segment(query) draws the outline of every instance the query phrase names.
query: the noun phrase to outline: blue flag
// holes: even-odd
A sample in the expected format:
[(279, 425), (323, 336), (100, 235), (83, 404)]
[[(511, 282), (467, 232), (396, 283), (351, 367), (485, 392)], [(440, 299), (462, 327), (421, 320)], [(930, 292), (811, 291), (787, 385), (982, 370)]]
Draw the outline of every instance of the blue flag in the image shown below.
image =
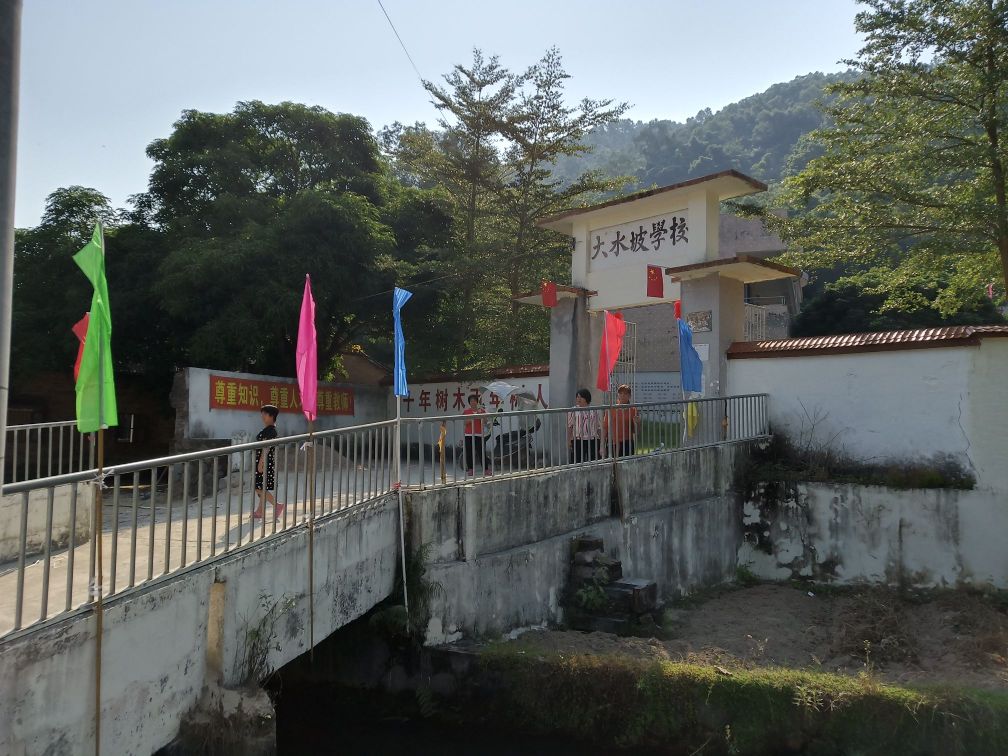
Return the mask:
[(684, 319), (678, 319), (681, 380), (682, 391), (702, 392), (702, 380), (703, 366), (699, 356), (692, 342), (693, 336), (691, 327)]
[(412, 293), (397, 287), (394, 290), (392, 311), (394, 320), (394, 349), (395, 353), (394, 366), (394, 396), (407, 397), (409, 393), (406, 376), (405, 353), (405, 344), (400, 315), (400, 310), (411, 297)]

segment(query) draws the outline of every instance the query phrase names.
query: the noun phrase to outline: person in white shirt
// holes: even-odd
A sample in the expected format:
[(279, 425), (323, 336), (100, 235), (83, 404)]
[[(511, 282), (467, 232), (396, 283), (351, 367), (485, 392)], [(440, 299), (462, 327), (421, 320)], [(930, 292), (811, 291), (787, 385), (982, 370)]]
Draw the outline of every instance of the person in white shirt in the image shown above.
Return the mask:
[(598, 449), (601, 436), (601, 426), (597, 411), (585, 409), (590, 406), (592, 397), (589, 389), (583, 388), (577, 392), (575, 400), (575, 409), (568, 413), (567, 426), (567, 436), (570, 459), (575, 462), (592, 461), (598, 457)]

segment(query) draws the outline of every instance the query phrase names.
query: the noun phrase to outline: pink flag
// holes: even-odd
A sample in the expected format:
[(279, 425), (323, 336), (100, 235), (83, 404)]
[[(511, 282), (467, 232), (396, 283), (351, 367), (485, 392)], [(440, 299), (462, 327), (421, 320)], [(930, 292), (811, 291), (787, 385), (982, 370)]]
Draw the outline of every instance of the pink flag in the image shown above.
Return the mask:
[(317, 357), (317, 340), (315, 324), (315, 302), (311, 293), (310, 275), (306, 275), (306, 279), (300, 315), (296, 356), (296, 369), (301, 398), (303, 412), (309, 423), (317, 418), (317, 386), (318, 380)]
[(615, 314), (605, 311), (604, 316), (605, 320), (600, 352), (597, 385), (598, 390), (606, 391), (610, 390), (610, 376), (616, 364), (621, 350), (626, 328), (622, 314)]

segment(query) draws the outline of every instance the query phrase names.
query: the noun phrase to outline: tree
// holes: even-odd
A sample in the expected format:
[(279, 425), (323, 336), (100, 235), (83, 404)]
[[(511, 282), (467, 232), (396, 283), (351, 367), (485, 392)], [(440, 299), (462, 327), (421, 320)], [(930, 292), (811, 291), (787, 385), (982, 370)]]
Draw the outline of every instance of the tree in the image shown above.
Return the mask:
[(882, 284), (888, 295), (883, 308), (915, 308), (923, 303), (923, 291), (935, 290), (935, 304), (945, 315), (960, 310), (987, 283), (998, 279), (1008, 284), (1008, 205), (1005, 174), (1008, 103), (1008, 0), (862, 0), (869, 8), (857, 15), (856, 28), (867, 40), (857, 59), (847, 62), (856, 68), (857, 78), (828, 87), (837, 101), (825, 110), (832, 123), (811, 135), (812, 145), (821, 151), (801, 172), (786, 181), (780, 204), (798, 212), (785, 219), (767, 216), (767, 222), (802, 251), (794, 259), (811, 267), (826, 267), (843, 260), (890, 270)]
[[(445, 270), (453, 275), (452, 285), (460, 292), (456, 300), (444, 303), (443, 314), (455, 323), (454, 368), (459, 371), (475, 366), (484, 350), (475, 345), (486, 331), (481, 319), (487, 315), (486, 294), (492, 287), (493, 260), (500, 254), (502, 243), (498, 228), (493, 225), (494, 197), (498, 195), (503, 182), (499, 145), (501, 133), (508, 118), (521, 80), (500, 64), (496, 55), (486, 59), (480, 50), (474, 48), (472, 66), (456, 65), (451, 73), (444, 77), (446, 88), (426, 80), (423, 85), (431, 95), (433, 104), (443, 114), (439, 121), (441, 133), (407, 143), (406, 156), (416, 165), (427, 161), (433, 178), (454, 200), (459, 241), (445, 260)], [(477, 304), (477, 292), (483, 295)]]
[(871, 270), (866, 272), (844, 277), (807, 299), (791, 327), (792, 337), (800, 337), (910, 329), (1001, 322), (1002, 318), (991, 300), (981, 291), (973, 292), (971, 300), (964, 303), (955, 314), (941, 313), (933, 304), (941, 292), (931, 289), (916, 289), (913, 304), (900, 309), (884, 308), (887, 294), (885, 285), (886, 271)]
[(293, 103), (272, 104), (240, 102), (233, 113), (222, 115), (185, 111), (170, 137), (153, 142), (147, 152), (155, 162), (148, 193), (136, 202), (141, 211), (163, 232), (168, 251), (158, 269), (158, 301), (171, 322), (177, 360), (225, 368), (288, 374), (293, 370), (298, 308), (306, 272), (313, 276), (321, 369), (332, 373), (340, 352), (354, 341), (390, 327), (389, 298), (398, 270), (421, 264), (426, 246), (444, 243), (449, 219), (438, 198), (420, 189), (403, 193), (390, 179), (366, 120)]
[(446, 87), (425, 82), (435, 105), (443, 114), (438, 132), (419, 124), (407, 128), (397, 124), (383, 132), (382, 141), (394, 162), (396, 174), (412, 185), (442, 187), (451, 199), (456, 221), (456, 243), (444, 253), (443, 268), (459, 295), (441, 300), (439, 315), (455, 325), (452, 356), (456, 371), (495, 366), (505, 362), (544, 359), (548, 348), (547, 319), (539, 312), (514, 306), (512, 298), (525, 289), (536, 288), (544, 277), (557, 278), (569, 268), (569, 246), (534, 226), (537, 218), (581, 204), (624, 185), (620, 179), (606, 179), (597, 171), (579, 172), (569, 180), (554, 175), (558, 160), (587, 152), (584, 140), (592, 128), (605, 126), (619, 117), (627, 106), (586, 99), (572, 108), (564, 102), (564, 84), (567, 78), (558, 51), (554, 48), (524, 73), (516, 76), (502, 66), (496, 56), (488, 59), (475, 49), (471, 66), (457, 66), (445, 78)]
[[(43, 215), (38, 226), (30, 229), (19, 229), (16, 234), (14, 284), (12, 303), (12, 367), (17, 378), (52, 370), (71, 370), (77, 347), (71, 328), (90, 307), (91, 285), (72, 261), (72, 256), (90, 239), (95, 222), (101, 219), (112, 232), (119, 216), (106, 196), (94, 189), (80, 186), (56, 189), (47, 198)], [(109, 279), (114, 279), (110, 268)]]
[(584, 171), (567, 183), (555, 178), (552, 172), (560, 158), (586, 154), (591, 149), (583, 141), (590, 130), (616, 121), (628, 108), (628, 103), (614, 104), (612, 100), (583, 99), (576, 108), (567, 107), (564, 98), (564, 83), (569, 77), (563, 67), (559, 50), (552, 48), (526, 72), (513, 116), (502, 124), (503, 136), (509, 141), (503, 162), (508, 180), (499, 191), (502, 217), (511, 242), (506, 265), (512, 296), (518, 294), (522, 287), (538, 283), (536, 266), (528, 264), (530, 260), (544, 257), (550, 247), (555, 257), (558, 245), (564, 267), (569, 266), (569, 249), (535, 227), (537, 219), (571, 208), (603, 193), (618, 190), (629, 181), (623, 177), (606, 178), (598, 171)]

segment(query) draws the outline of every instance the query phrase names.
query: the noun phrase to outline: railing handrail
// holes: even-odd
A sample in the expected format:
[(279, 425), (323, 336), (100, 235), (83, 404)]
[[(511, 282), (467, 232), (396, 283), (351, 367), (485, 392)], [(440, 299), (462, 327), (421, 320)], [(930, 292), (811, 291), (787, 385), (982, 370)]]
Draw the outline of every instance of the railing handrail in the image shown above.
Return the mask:
[(76, 426), (76, 420), (66, 420), (64, 421), (50, 421), (38, 423), (33, 423), (13, 425), (6, 425), (5, 431), (20, 431), (28, 429), (37, 429), (55, 427), (61, 427)]
[[(144, 471), (157, 467), (165, 467), (173, 464), (198, 461), (231, 454), (237, 454), (278, 445), (280, 443), (306, 442), (311, 438), (325, 438), (342, 433), (351, 433), (395, 424), (395, 419), (371, 423), (286, 436), (282, 436), (272, 439), (218, 447), (105, 467), (102, 472), (103, 476)], [(2, 489), (4, 494), (22, 493), (34, 489), (94, 480), (98, 474), (97, 467), (78, 472), (17, 482), (3, 485)]]
[[(376, 422), (284, 436), (269, 440), (229, 445), (109, 466), (103, 470), (103, 474), (138, 472), (179, 463), (193, 462), (229, 454), (237, 454), (277, 445), (281, 440), (285, 443), (308, 441), (310, 437), (324, 438), (345, 433), (352, 433), (376, 428), (394, 426), (395, 418)], [(526, 410), (498, 410), (486, 413), (485, 417), (496, 419), (573, 412), (601, 411), (623, 407), (634, 407), (639, 409), (696, 403), (712, 403), (735, 399), (766, 397), (764, 393), (736, 394), (719, 397), (702, 397), (649, 402), (633, 402), (627, 405), (609, 404), (590, 405), (586, 407), (537, 408)], [(80, 471), (4, 484), (2, 488), (4, 494), (14, 494), (50, 486), (70, 484), (94, 480), (98, 474), (97, 467)], [(409, 423), (457, 421), (469, 417), (459, 414), (446, 415), (416, 416), (401, 416), (401, 421)], [(60, 421), (49, 425), (75, 424), (75, 421)], [(9, 426), (9, 429), (22, 428), (27, 426)]]
[[(17, 541), (4, 559), (17, 560), (17, 570), (0, 576), (15, 597), (13, 617), (0, 617), (0, 643), (28, 627), (40, 627), (94, 602), (89, 589), (100, 573), (109, 598), (129, 594), (155, 581), (213, 561), (309, 523), (386, 497), (404, 488), (465, 485), (484, 480), (507, 479), (577, 466), (608, 464), (627, 458), (769, 438), (767, 393), (619, 404), (603, 402), (593, 406), (502, 410), (479, 416), (492, 433), (479, 439), (464, 432), (473, 415), (411, 416), (210, 448), (105, 467), (100, 478), (95, 468), (12, 483), (2, 489), (15, 500), (5, 503), (20, 520)], [(626, 416), (613, 425), (609, 410), (632, 408), (640, 411), (632, 432)], [(86, 483), (100, 483), (105, 492), (100, 510), (95, 497), (80, 492)], [(592, 413), (599, 421), (571, 426), (571, 414)], [(108, 556), (106, 573), (97, 567), (97, 555)], [(272, 453), (249, 454), (267, 448)]]
[[(765, 393), (736, 394), (719, 397), (702, 397), (649, 402), (633, 402), (624, 405), (614, 404), (608, 404), (589, 405), (585, 407), (538, 408), (527, 410), (501, 410), (487, 411), (483, 417), (487, 417), (535, 415), (576, 411), (581, 412), (633, 407), (640, 409), (666, 406), (672, 404), (683, 404), (724, 401), (731, 399), (740, 399), (764, 397), (769, 396)], [(459, 414), (448, 415), (402, 416), (401, 420), (405, 422), (427, 422), (468, 420), (470, 416)]]

